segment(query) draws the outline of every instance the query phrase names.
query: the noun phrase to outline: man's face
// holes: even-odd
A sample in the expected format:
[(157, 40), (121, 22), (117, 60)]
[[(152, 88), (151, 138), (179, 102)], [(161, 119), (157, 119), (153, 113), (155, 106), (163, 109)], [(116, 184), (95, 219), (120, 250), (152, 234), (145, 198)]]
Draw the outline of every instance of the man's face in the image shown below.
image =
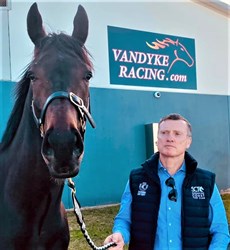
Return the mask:
[(186, 122), (182, 120), (164, 120), (160, 125), (158, 132), (158, 139), (157, 143), (158, 149), (161, 155), (165, 157), (175, 157), (184, 155), (185, 151), (189, 148), (192, 140), (190, 135), (189, 137), (189, 132), (188, 127)]

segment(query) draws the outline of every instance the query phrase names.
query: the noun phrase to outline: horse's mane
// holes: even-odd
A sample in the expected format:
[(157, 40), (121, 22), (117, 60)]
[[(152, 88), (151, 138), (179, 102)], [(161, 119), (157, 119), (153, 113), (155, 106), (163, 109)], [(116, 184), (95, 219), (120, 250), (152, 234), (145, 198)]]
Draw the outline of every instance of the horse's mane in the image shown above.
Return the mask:
[(2, 138), (2, 142), (0, 145), (0, 149), (6, 148), (12, 141), (15, 135), (19, 125), (22, 116), (26, 98), (29, 88), (30, 84), (30, 80), (28, 77), (28, 72), (30, 68), (32, 63), (36, 60), (37, 55), (44, 50), (48, 50), (52, 47), (54, 47), (64, 54), (71, 55), (79, 56), (83, 62), (85, 62), (89, 67), (93, 68), (93, 66), (90, 59), (91, 57), (89, 53), (85, 47), (78, 41), (72, 37), (67, 35), (63, 33), (58, 34), (52, 33), (40, 40), (36, 46), (34, 55), (34, 59), (31, 64), (27, 67), (23, 74), (22, 78), (17, 84), (15, 90), (15, 102), (4, 133)]
[(15, 135), (20, 122), (23, 111), (26, 98), (29, 89), (30, 81), (28, 77), (27, 78), (28, 67), (25, 71), (22, 78), (17, 84), (14, 91), (15, 97), (15, 101), (14, 106), (12, 110), (4, 133), (2, 138), (2, 142), (0, 145), (0, 149), (2, 149), (6, 147), (10, 144), (13, 139)]

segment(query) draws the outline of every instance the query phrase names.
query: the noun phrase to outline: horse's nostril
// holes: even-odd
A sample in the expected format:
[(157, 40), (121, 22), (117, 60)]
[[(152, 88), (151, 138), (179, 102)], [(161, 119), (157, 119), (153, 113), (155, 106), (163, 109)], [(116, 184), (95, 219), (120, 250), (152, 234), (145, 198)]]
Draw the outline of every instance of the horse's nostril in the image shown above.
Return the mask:
[(52, 157), (54, 155), (54, 151), (48, 142), (44, 144), (43, 147), (43, 154), (47, 156), (48, 157)]
[(83, 143), (83, 139), (80, 134), (80, 132), (79, 134), (76, 130), (75, 135), (74, 141), (73, 156), (75, 157), (79, 157), (83, 152), (84, 148)]
[(74, 143), (76, 146), (78, 138), (76, 134), (74, 137)]
[(49, 157), (53, 156), (54, 154), (54, 150), (53, 152), (52, 148), (49, 147), (48, 149), (47, 147), (44, 153)]
[(44, 155), (48, 158), (50, 158), (54, 156), (54, 151), (49, 141), (49, 136), (46, 136), (43, 142), (42, 152), (43, 154)]
[(60, 162), (67, 162), (73, 159), (74, 158), (78, 158), (82, 155), (83, 149), (83, 140), (80, 133), (77, 131), (68, 131), (52, 130), (48, 130), (44, 138), (43, 143), (42, 152), (45, 158), (46, 157), (49, 161), (52, 158)]
[(73, 151), (73, 156), (75, 157), (79, 157), (81, 155), (82, 151), (80, 148), (75, 147)]

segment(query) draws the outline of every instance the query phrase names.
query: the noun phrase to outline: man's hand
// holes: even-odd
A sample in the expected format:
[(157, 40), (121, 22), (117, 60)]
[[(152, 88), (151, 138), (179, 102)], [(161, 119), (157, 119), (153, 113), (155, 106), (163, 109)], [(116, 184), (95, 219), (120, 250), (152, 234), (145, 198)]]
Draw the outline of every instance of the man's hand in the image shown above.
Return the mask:
[(107, 243), (113, 242), (117, 244), (115, 247), (112, 247), (108, 249), (110, 250), (123, 250), (124, 244), (125, 246), (123, 238), (121, 234), (122, 233), (113, 233), (115, 234), (110, 235), (105, 239), (104, 244), (109, 244)]

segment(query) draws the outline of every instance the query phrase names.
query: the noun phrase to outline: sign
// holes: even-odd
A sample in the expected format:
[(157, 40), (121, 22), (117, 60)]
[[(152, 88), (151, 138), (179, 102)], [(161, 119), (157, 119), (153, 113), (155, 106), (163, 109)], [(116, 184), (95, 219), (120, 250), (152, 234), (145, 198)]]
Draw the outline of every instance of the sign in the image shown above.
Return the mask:
[(134, 30), (109, 26), (108, 27), (108, 39), (109, 57), (110, 79), (110, 84), (125, 85), (155, 87), (188, 89), (197, 89), (196, 78), (195, 44), (194, 39), (162, 34)]

